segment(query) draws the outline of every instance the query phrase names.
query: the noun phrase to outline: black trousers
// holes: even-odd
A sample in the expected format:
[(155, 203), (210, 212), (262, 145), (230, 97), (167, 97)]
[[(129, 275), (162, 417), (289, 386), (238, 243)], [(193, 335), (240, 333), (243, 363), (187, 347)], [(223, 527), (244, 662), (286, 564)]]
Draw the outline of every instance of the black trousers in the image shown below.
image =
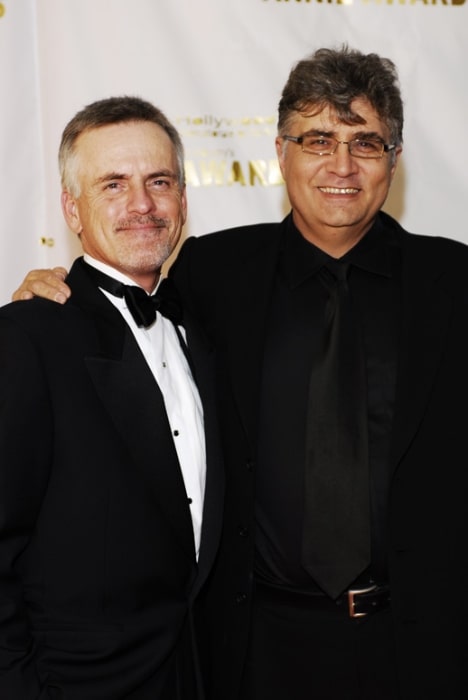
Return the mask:
[(398, 700), (399, 696), (397, 683), (393, 629), (390, 608), (384, 609), (364, 618), (350, 619), (346, 605), (337, 606), (331, 601), (319, 609), (308, 607), (306, 596), (293, 597), (285, 601), (266, 599), (257, 591), (253, 612), (251, 635), (241, 700)]

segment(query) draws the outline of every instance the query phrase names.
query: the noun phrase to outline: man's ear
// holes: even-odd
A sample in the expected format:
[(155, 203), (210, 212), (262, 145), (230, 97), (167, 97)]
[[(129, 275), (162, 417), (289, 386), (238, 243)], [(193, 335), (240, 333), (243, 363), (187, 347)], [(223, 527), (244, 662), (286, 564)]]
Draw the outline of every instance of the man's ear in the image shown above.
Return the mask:
[(82, 226), (76, 199), (66, 190), (63, 190), (61, 196), (61, 204), (64, 217), (71, 231), (79, 235), (82, 231)]
[(182, 191), (181, 194), (181, 207), (183, 222), (183, 224), (185, 224), (187, 217), (187, 198), (186, 187), (184, 186)]
[(276, 137), (275, 141), (275, 145), (277, 156), (278, 161), (281, 173), (284, 180), (285, 172), (285, 167), (284, 163), (285, 159), (285, 143), (281, 137)]
[(393, 179), (402, 151), (402, 146), (398, 146), (394, 152), (395, 153), (390, 171), (391, 179)]

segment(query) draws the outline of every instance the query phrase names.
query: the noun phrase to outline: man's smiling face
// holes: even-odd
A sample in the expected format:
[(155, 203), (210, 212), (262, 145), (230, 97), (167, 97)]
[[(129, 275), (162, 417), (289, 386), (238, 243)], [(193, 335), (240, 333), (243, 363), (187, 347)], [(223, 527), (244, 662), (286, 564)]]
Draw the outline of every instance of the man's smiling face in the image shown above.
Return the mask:
[[(308, 240), (331, 253), (334, 249), (341, 255), (354, 245), (369, 230), (377, 213), (385, 201), (396, 167), (401, 148), (383, 154), (381, 158), (362, 158), (351, 156), (347, 144), (339, 144), (333, 155), (314, 155), (302, 152), (301, 145), (277, 137), (276, 144), (279, 161), (293, 211), (293, 219), (300, 232)], [(359, 124), (346, 124), (339, 120), (335, 111), (327, 105), (318, 113), (312, 108), (296, 113), (288, 123), (287, 135), (298, 136), (312, 132), (347, 142), (357, 138), (378, 138), (388, 145), (390, 136), (389, 130), (366, 99), (358, 98), (352, 102), (353, 111), (362, 117), (363, 122)]]
[(142, 121), (129, 121), (87, 130), (78, 137), (75, 147), (77, 194), (65, 190), (62, 194), (62, 207), (69, 227), (80, 236), (84, 252), (122, 272), (149, 291), (153, 289), (157, 281), (161, 267), (177, 245), (186, 216), (186, 193), (179, 183), (176, 153), (169, 137), (162, 128), (152, 122)]

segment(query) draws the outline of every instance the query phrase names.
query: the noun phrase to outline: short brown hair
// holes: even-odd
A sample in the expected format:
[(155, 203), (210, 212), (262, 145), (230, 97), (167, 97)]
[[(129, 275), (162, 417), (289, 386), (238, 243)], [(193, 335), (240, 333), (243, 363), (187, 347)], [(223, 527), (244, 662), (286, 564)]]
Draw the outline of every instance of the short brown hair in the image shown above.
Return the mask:
[(118, 96), (99, 100), (87, 105), (70, 120), (63, 131), (59, 151), (59, 167), (62, 186), (76, 196), (78, 195), (78, 187), (75, 168), (73, 166), (75, 145), (78, 138), (83, 132), (106, 125), (136, 121), (151, 122), (161, 127), (168, 135), (175, 149), (178, 170), (177, 175), (179, 185), (182, 189), (185, 185), (184, 162), (184, 150), (180, 135), (176, 129), (161, 110), (149, 102), (135, 96)]

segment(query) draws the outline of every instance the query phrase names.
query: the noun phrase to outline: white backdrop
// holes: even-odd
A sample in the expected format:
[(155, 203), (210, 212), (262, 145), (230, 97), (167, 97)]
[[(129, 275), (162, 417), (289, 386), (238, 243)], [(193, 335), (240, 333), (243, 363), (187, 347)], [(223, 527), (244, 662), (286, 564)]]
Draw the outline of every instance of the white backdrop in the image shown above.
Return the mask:
[(137, 94), (156, 103), (180, 129), (186, 145), (189, 215), (184, 235), (198, 235), (227, 226), (282, 218), (289, 208), (275, 158), (276, 109), (281, 90), (293, 63), (321, 46), (337, 46), (344, 42), (366, 52), (375, 51), (394, 60), (399, 70), (405, 108), (404, 152), (386, 209), (412, 231), (434, 235), (444, 235), (468, 241), (468, 232), (464, 217), (464, 201), (468, 195), (468, 139), (466, 135), (468, 40), (468, 0), (163, 0), (5, 0), (0, 3), (0, 94), (2, 98), (0, 142), (2, 168), (0, 174), (0, 304), (6, 301), (30, 267), (68, 265), (81, 250), (64, 225), (59, 205), (59, 182), (56, 156), (62, 128), (73, 114), (90, 101), (117, 94)]

